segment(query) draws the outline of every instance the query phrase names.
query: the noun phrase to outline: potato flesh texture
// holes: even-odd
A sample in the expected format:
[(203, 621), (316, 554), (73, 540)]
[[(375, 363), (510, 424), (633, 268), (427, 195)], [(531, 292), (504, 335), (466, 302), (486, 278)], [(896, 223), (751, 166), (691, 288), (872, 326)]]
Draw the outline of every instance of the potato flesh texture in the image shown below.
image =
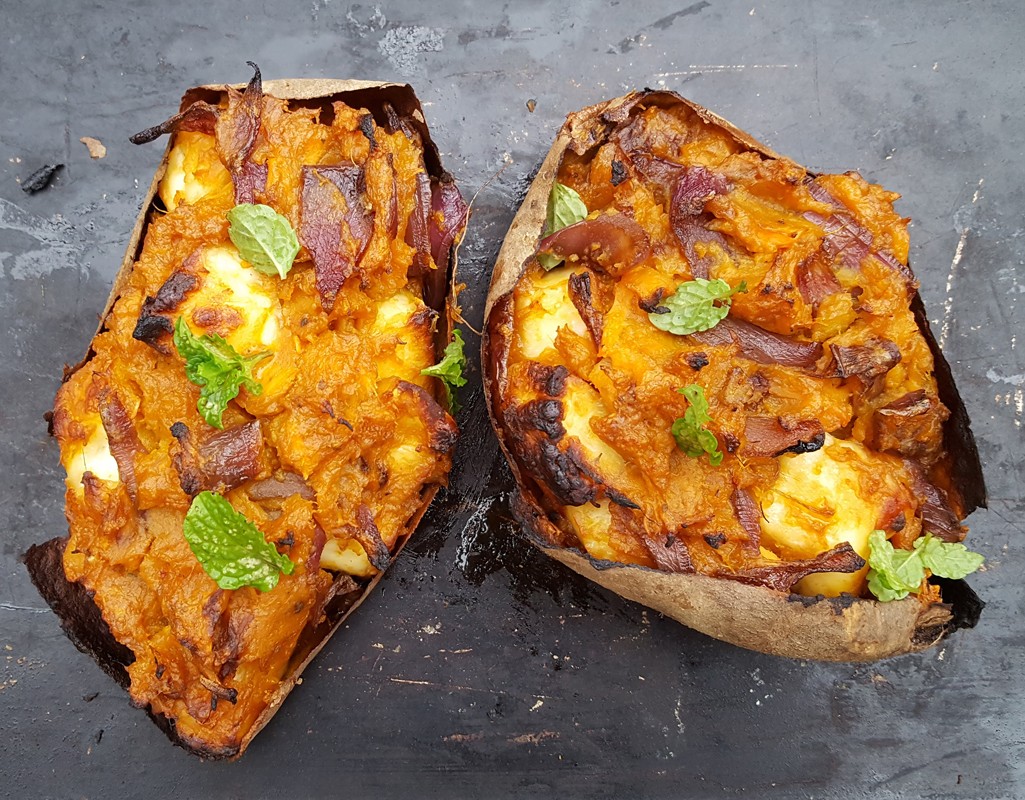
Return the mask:
[[(585, 349), (574, 345), (582, 326), (563, 288), (554, 302), (551, 285), (563, 286), (568, 267), (544, 275), (537, 265), (528, 266), (515, 291), (513, 364), (534, 360), (549, 366), (561, 364), (597, 388), (604, 411), (565, 426), (592, 431), (642, 477), (633, 486), (648, 486), (648, 494), (630, 494), (648, 520), (661, 520), (666, 531), (683, 531), (698, 571), (739, 568), (752, 563), (813, 556), (846, 538), (864, 556), (866, 535), (881, 522), (866, 511), (846, 532), (804, 540), (805, 549), (775, 546), (766, 532), (759, 560), (740, 555), (729, 544), (746, 539), (728, 502), (732, 485), (751, 490), (773, 485), (781, 466), (773, 459), (731, 458), (720, 468), (711, 468), (705, 459), (683, 459), (668, 433), (673, 419), (683, 416), (687, 404), (674, 390), (691, 382), (702, 385), (710, 402), (713, 432), (743, 440), (746, 416), (779, 416), (788, 421), (817, 418), (829, 432), (850, 428), (855, 446), (871, 437), (873, 411), (919, 388), (936, 397), (931, 355), (910, 311), (903, 279), (890, 267), (869, 257), (855, 271), (838, 262), (829, 265), (842, 290), (815, 304), (802, 297), (795, 274), (803, 259), (820, 251), (824, 232), (802, 215), (807, 211), (827, 215), (836, 210), (812, 197), (803, 182), (805, 171), (789, 162), (765, 160), (755, 154), (739, 152), (727, 136), (706, 127), (691, 112), (677, 109), (671, 114), (646, 110), (647, 144), (653, 155), (681, 163), (704, 166), (726, 175), (740, 189), (712, 199), (705, 207), (716, 218), (710, 227), (724, 233), (734, 245), (731, 253), (714, 244), (697, 246), (698, 255), (712, 258), (711, 277), (721, 277), (734, 286), (745, 280), (749, 291), (734, 296), (732, 314), (772, 331), (825, 343), (824, 368), (829, 344), (862, 344), (878, 336), (898, 343), (904, 359), (867, 393), (859, 381), (816, 377), (782, 366), (756, 364), (740, 356), (735, 346), (714, 347), (656, 330), (638, 305), (660, 289), (669, 295), (679, 282), (694, 277), (652, 187), (635, 179), (611, 186), (611, 160), (617, 156), (613, 143), (599, 147), (590, 161), (567, 152), (558, 179), (580, 192), (592, 215), (606, 208), (629, 212), (656, 244), (650, 256), (618, 279), (614, 306), (605, 318), (602, 345), (591, 360), (580, 359)], [(870, 234), (875, 248), (907, 261), (906, 223), (892, 211), (895, 196), (852, 175), (824, 176), (818, 180)], [(608, 558), (614, 538), (642, 533), (636, 524), (623, 532), (602, 503), (602, 509), (561, 508), (583, 545), (598, 558)], [(892, 509), (904, 502), (911, 524), (917, 524), (905, 473), (894, 462), (863, 451), (892, 476), (869, 500), (869, 507)], [(861, 591), (863, 573), (804, 579), (796, 591)], [(713, 553), (702, 538), (707, 532), (726, 533), (728, 545)], [(687, 357), (704, 353), (712, 363), (699, 371), (689, 368)], [(515, 387), (511, 391), (515, 403), (531, 399)], [(604, 542), (598, 533), (606, 518), (610, 522)], [(788, 456), (787, 463), (797, 466), (803, 456)], [(754, 386), (768, 382), (769, 390), (761, 393)]]
[[(180, 734), (214, 748), (236, 746), (264, 711), (289, 666), (300, 631), (316, 621), (331, 577), (324, 570), (308, 570), (318, 523), (336, 535), (355, 512), (353, 506), (321, 514), (315, 503), (296, 496), (262, 505), (249, 499), (245, 484), (226, 494), (232, 505), (255, 523), (270, 541), (295, 540), (285, 551), (298, 566), (270, 592), (219, 590), (194, 558), (181, 533), (181, 520), (190, 503), (171, 464), (171, 424), (182, 420), (195, 432), (210, 432), (196, 410), (197, 389), (187, 382), (178, 354), (162, 355), (131, 337), (144, 298), (151, 295), (201, 247), (205, 248), (195, 269), (200, 285), (179, 307), (195, 333), (218, 332), (246, 356), (266, 349), (273, 354), (255, 369), (265, 391), (257, 398), (243, 391), (224, 413), (225, 427), (261, 417), (267, 461), (281, 468), (298, 440), (313, 465), (368, 456), (412, 465), (408, 475), (383, 489), (357, 473), (354, 479), (386, 542), (392, 547), (419, 506), (422, 485), (443, 480), (451, 460), (431, 449), (421, 406), (394, 401), (394, 373), (429, 388), (419, 370), (435, 361), (429, 318), (402, 343), (401, 324), (423, 310), (419, 281), (406, 278), (413, 251), (400, 236), (390, 239), (380, 213), (363, 264), (366, 293), (353, 281), (345, 286), (330, 317), (323, 312), (304, 252), (286, 282), (243, 268), (227, 236), (225, 214), (233, 203), (230, 182), (213, 161), (213, 138), (201, 133), (178, 134), (159, 193), (170, 213), (151, 218), (142, 253), (93, 348), (96, 354), (61, 388), (55, 407), (54, 426), (68, 474), (67, 509), (71, 538), (65, 553), (65, 574), (90, 588), (115, 637), (133, 650), (137, 659), (129, 668), (132, 699), (174, 719)], [(357, 109), (337, 114), (332, 126), (317, 125), (307, 109), (286, 116), (285, 103), (267, 97), (263, 129), (254, 157), (270, 164), (269, 192), (298, 224), (298, 174), (301, 164), (357, 160), (366, 153)], [(131, 416), (142, 450), (133, 458), (139, 493), (133, 502), (119, 476), (98, 412), (101, 395), (112, 390)], [(416, 172), (423, 169), (420, 153), (403, 135), (377, 131), (378, 146), (392, 154), (397, 176), (400, 232), (412, 207)], [(337, 336), (354, 348), (331, 361), (320, 361), (318, 345)], [(339, 428), (343, 410), (358, 433), (347, 447), (322, 432)], [(384, 402), (377, 396), (378, 381), (362, 382), (360, 370), (381, 355)], [(205, 307), (236, 311), (205, 328), (196, 322), (196, 312)], [(379, 342), (375, 322), (382, 300), (393, 331), (389, 342)], [(210, 685), (238, 690), (235, 704), (222, 697), (214, 709)], [(390, 198), (391, 184), (379, 186), (368, 177), (372, 197)], [(387, 414), (400, 412), (411, 421), (402, 426), (385, 425)], [(344, 398), (337, 411), (325, 411), (326, 396)], [(292, 410), (293, 426), (276, 426), (286, 408)], [(377, 409), (366, 434), (362, 424), (365, 409)], [(83, 486), (86, 469), (101, 480)]]

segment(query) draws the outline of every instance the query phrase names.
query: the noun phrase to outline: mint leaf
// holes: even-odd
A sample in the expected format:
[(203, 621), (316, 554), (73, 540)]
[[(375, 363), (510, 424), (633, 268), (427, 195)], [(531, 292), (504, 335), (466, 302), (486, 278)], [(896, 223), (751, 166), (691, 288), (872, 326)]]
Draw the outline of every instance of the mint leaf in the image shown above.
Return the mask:
[(232, 590), (251, 585), (263, 592), (269, 591), (277, 585), (281, 573), (291, 575), (295, 565), (287, 556), (279, 554), (274, 546), (266, 541), (260, 530), (241, 514), (235, 511), (229, 502), (222, 496), (205, 490), (195, 497), (184, 519), (183, 532), (191, 550), (207, 573), (221, 589)]
[(438, 378), (444, 387), (446, 400), (449, 411), (454, 414), (458, 411), (460, 407), (455, 397), (454, 389), (465, 385), (467, 381), (462, 372), (468, 363), (464, 351), (464, 341), (460, 330), (456, 328), (453, 332), (453, 340), (445, 348), (442, 360), (437, 364), (421, 370), (421, 375)]
[(185, 361), (186, 377), (201, 390), (197, 406), (199, 413), (207, 423), (218, 429), (223, 429), (222, 415), (229, 402), (237, 396), (243, 385), (251, 395), (262, 394), (262, 385), (253, 378), (252, 369), (257, 362), (271, 354), (266, 352), (243, 358), (221, 335), (209, 334), (198, 337), (189, 329), (182, 316), (176, 320), (173, 340), (177, 351)]
[(698, 278), (680, 284), (674, 294), (662, 301), (661, 306), (669, 310), (663, 313), (648, 313), (649, 319), (653, 325), (661, 330), (680, 335), (687, 335), (711, 329), (727, 316), (731, 303), (732, 295), (739, 292), (746, 292), (746, 283), (742, 281), (735, 289), (721, 279), (709, 280)]
[(716, 437), (704, 427), (711, 419), (708, 413), (708, 404), (702, 386), (695, 384), (676, 390), (685, 396), (690, 404), (683, 417), (675, 420), (672, 426), (671, 431), (678, 447), (690, 457), (696, 458), (708, 453), (710, 465), (719, 466), (723, 459), (723, 453), (719, 451)]
[(287, 218), (265, 205), (259, 204), (238, 204), (227, 213), (229, 224), (229, 236), (243, 259), (259, 272), (285, 278), (292, 266), (300, 247), (296, 234)]
[(919, 552), (924, 566), (937, 576), (950, 579), (961, 579), (974, 572), (984, 563), (984, 556), (968, 550), (964, 544), (944, 542), (927, 533), (926, 536), (916, 540), (914, 544), (915, 550)]
[[(542, 237), (546, 237), (563, 228), (581, 221), (587, 217), (588, 210), (579, 194), (571, 188), (555, 181), (552, 187), (548, 200), (546, 216), (546, 222)], [(564, 259), (549, 253), (539, 253), (537, 259), (544, 269), (550, 270), (562, 263)]]

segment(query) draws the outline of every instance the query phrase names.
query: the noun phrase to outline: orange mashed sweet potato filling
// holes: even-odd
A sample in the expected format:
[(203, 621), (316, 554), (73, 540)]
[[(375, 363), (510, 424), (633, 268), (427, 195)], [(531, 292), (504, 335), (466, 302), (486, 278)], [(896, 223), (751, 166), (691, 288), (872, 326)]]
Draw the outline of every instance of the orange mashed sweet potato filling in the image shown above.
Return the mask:
[[(435, 362), (436, 312), (424, 303), (424, 270), (410, 269), (417, 255), (406, 231), (416, 202), (417, 176), (425, 172), (422, 144), (413, 134), (368, 123), (366, 111), (335, 102), (328, 114), (264, 95), (251, 162), (267, 174), (254, 199), (285, 216), (297, 232), (303, 223), (302, 166), (360, 166), (366, 203), (375, 213), (365, 252), (327, 310), (306, 246), (285, 279), (249, 268), (229, 239), (226, 214), (235, 204), (232, 179), (209, 132), (178, 131), (139, 255), (85, 361), (58, 392), (52, 424), (68, 476), (66, 497), (70, 536), (63, 558), (66, 576), (88, 588), (115, 638), (135, 654), (129, 671), (133, 701), (173, 720), (179, 736), (212, 751), (235, 751), (313, 643), (302, 636), (324, 623), (325, 605), (332, 597), (361, 590), (417, 522), (435, 486), (447, 480), (454, 423), (436, 401), (441, 389), (420, 371)], [(220, 492), (297, 566), (270, 591), (219, 589), (190, 550), (181, 526), (194, 494), (200, 489)], [(148, 314), (186, 322), (195, 335), (221, 335), (243, 356), (268, 353), (253, 369), (263, 393), (241, 392), (223, 414), (223, 433), (212, 428), (197, 411), (198, 387), (190, 383), (169, 334), (139, 340), (140, 319)], [(219, 110), (241, 102), (233, 92)]]
[[(815, 176), (790, 161), (761, 153), (683, 105), (638, 107), (583, 154), (567, 149), (556, 180), (578, 193), (588, 211), (586, 219), (541, 241), (539, 251), (567, 257), (551, 271), (531, 259), (501, 313), (508, 318), (499, 416), (509, 446), (551, 523), (546, 535), (553, 543), (582, 549), (595, 559), (712, 575), (807, 594), (865, 594), (869, 533), (880, 528), (896, 546), (906, 548), (927, 529), (948, 540), (963, 538), (959, 497), (949, 486), (950, 458), (943, 448), (942, 424), (949, 414), (938, 396), (932, 354), (910, 306), (917, 287), (908, 267), (907, 222), (892, 207), (897, 196), (853, 173)], [(683, 336), (658, 329), (652, 321), (681, 283), (695, 279), (720, 279), (736, 290), (726, 319), (710, 330)], [(722, 463), (688, 455), (677, 445), (671, 430), (691, 405), (679, 389), (701, 386)]]

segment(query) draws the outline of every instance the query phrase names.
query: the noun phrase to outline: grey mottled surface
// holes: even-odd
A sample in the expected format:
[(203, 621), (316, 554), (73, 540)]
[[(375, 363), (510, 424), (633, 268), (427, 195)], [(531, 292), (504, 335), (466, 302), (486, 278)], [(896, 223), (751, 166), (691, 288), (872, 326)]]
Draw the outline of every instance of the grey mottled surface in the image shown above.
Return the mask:
[[(1023, 17), (1017, 2), (647, 2), (347, 4), (338, 0), (246, 3), (0, 1), (0, 5), (0, 510), (0, 792), (15, 797), (528, 797), (621, 797), (1010, 798), (1025, 795), (1023, 586), (1025, 326)], [(498, 495), (507, 480), (489, 433), (476, 374), (460, 420), (466, 430), (452, 487), (379, 589), (323, 652), (275, 720), (238, 764), (204, 764), (173, 747), (103, 674), (65, 639), (16, 558), (29, 544), (62, 532), (62, 474), (43, 422), (64, 365), (81, 357), (162, 148), (130, 146), (127, 135), (166, 117), (187, 85), (249, 78), (245, 59), (258, 60), (266, 77), (330, 76), (404, 80), (415, 83), (446, 161), (469, 195), (505, 168), (480, 194), (462, 257), (466, 317), (479, 324), (489, 267), (530, 175), (567, 111), (644, 85), (678, 89), (800, 162), (824, 171), (855, 169), (905, 196), (898, 207), (912, 219), (912, 257), (928, 307), (973, 418), (990, 489), (990, 508), (971, 517), (973, 546), (989, 556), (988, 570), (971, 581), (989, 605), (977, 630), (957, 634), (937, 650), (866, 667), (807, 664), (774, 659), (717, 643), (595, 588), (549, 563), (511, 537)], [(50, 189), (28, 197), (16, 182), (44, 162), (68, 164)], [(99, 137), (109, 149), (105, 160), (90, 161), (81, 136)]]

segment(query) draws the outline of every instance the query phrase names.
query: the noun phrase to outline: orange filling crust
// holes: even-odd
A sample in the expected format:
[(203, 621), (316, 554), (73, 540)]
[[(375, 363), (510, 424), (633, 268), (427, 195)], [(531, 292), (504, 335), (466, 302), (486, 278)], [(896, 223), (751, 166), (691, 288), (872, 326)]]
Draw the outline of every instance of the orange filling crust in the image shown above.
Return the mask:
[[(142, 252), (84, 363), (58, 392), (53, 425), (68, 476), (66, 500), (70, 537), (63, 556), (66, 576), (90, 590), (114, 637), (135, 653), (129, 670), (132, 700), (172, 719), (180, 736), (212, 748), (236, 749), (315, 641), (302, 635), (325, 623), (325, 603), (349, 595), (355, 599), (417, 522), (435, 487), (447, 480), (456, 425), (438, 403), (440, 386), (420, 370), (436, 362), (436, 312), (424, 303), (426, 275), (438, 268), (429, 254), (418, 252), (408, 231), (426, 177), (422, 141), (411, 131), (376, 125), (369, 113), (336, 102), (327, 114), (272, 97), (231, 92), (218, 109), (223, 121), (248, 105), (259, 126), (244, 166), (267, 177), (250, 184), (251, 201), (268, 205), (288, 219), (302, 241), (322, 209), (304, 206), (304, 166), (342, 166), (359, 179), (360, 225), (344, 197), (332, 199), (346, 223), (331, 222), (339, 252), (364, 250), (325, 293), (305, 245), (286, 279), (260, 273), (244, 264), (228, 236), (227, 214), (239, 192), (212, 131), (179, 129), (160, 188), (163, 208), (151, 210)], [(297, 566), (271, 591), (220, 589), (197, 561), (183, 536), (182, 523), (193, 496), (203, 489), (220, 492)], [(243, 355), (269, 353), (253, 369), (263, 393), (241, 392), (223, 413), (223, 432), (209, 426), (197, 412), (198, 387), (189, 382), (168, 331), (179, 317), (197, 334), (219, 334)]]
[[(636, 109), (583, 155), (567, 149), (556, 180), (578, 192), (588, 211), (587, 219), (540, 242), (540, 251), (567, 257), (549, 272), (531, 258), (511, 295), (497, 308), (503, 361), (497, 416), (514, 459), (547, 517), (542, 534), (555, 544), (580, 548), (596, 559), (712, 575), (811, 595), (864, 594), (869, 533), (881, 528), (896, 546), (906, 548), (926, 530), (950, 541), (962, 538), (960, 499), (949, 486), (950, 458), (944, 451), (942, 426), (949, 412), (939, 399), (931, 352), (909, 305), (918, 287), (907, 267), (907, 222), (892, 209), (897, 196), (852, 174), (814, 176), (794, 163), (757, 152), (682, 104)], [(695, 278), (718, 279), (747, 290), (733, 295), (728, 317), (709, 331), (682, 336), (660, 330), (650, 321), (681, 283)], [(678, 389), (697, 383), (708, 400), (711, 430), (724, 457), (720, 466), (682, 453), (670, 430), (690, 405)]]

